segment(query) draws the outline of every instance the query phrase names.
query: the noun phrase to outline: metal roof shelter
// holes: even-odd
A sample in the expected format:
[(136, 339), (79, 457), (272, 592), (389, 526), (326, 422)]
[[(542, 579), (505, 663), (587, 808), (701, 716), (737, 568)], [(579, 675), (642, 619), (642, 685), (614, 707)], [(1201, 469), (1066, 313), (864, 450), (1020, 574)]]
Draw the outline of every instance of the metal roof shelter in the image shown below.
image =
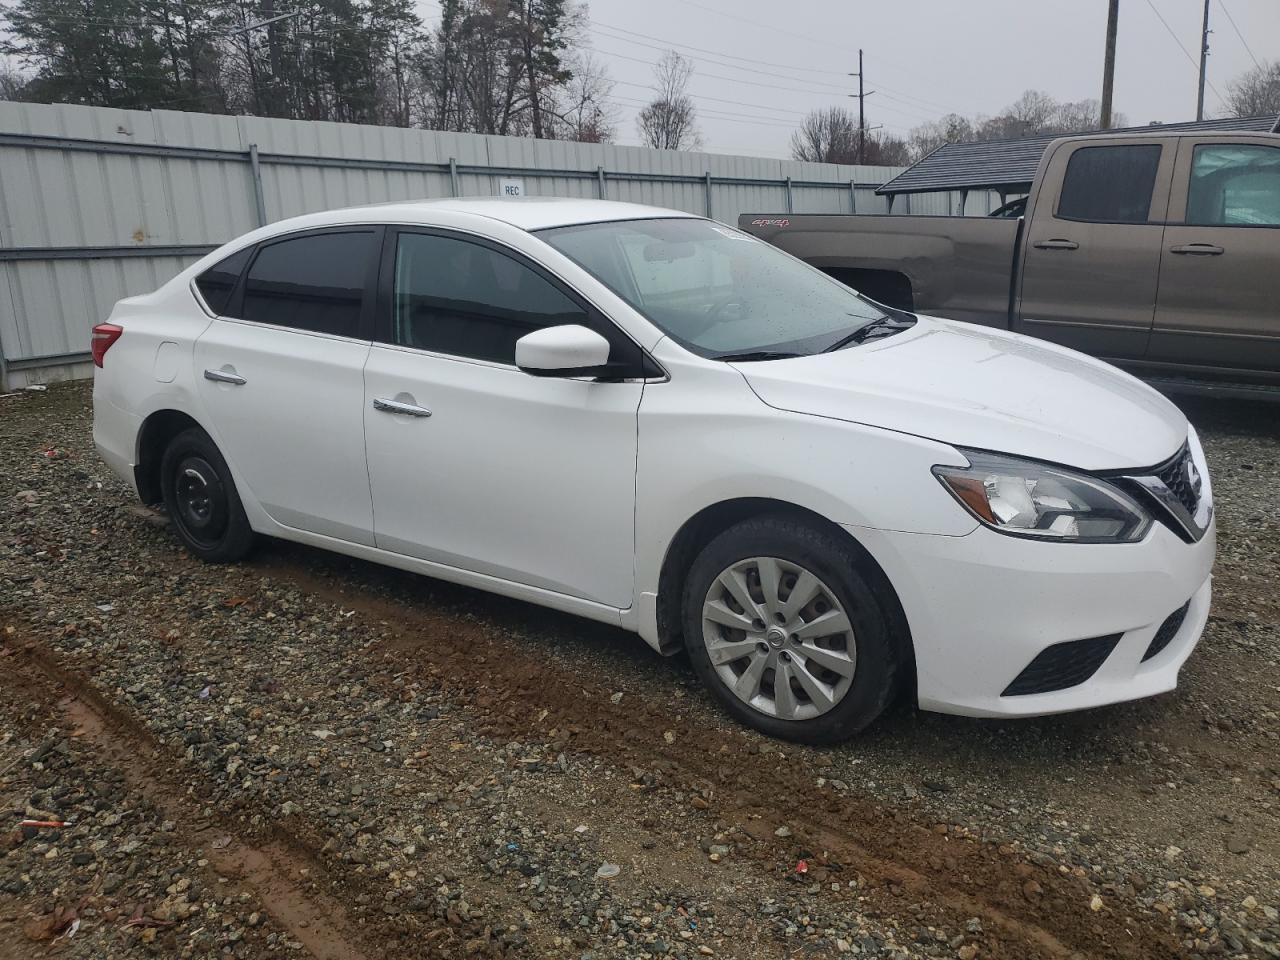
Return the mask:
[[(1047, 146), (1061, 135), (1022, 139), (945, 144), (875, 190), (877, 194), (893, 197), (902, 194), (959, 191), (963, 194), (970, 190), (991, 189), (1001, 194), (1029, 192), (1038, 165)], [(1262, 116), (1152, 125), (1100, 131), (1108, 134), (1227, 130), (1236, 131), (1280, 132), (1280, 117)]]

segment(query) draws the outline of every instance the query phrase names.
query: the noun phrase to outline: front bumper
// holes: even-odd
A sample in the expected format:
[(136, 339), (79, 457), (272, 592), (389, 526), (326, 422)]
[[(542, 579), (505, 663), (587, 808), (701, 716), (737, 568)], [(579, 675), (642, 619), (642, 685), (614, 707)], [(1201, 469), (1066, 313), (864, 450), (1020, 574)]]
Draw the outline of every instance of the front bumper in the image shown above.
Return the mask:
[[(1162, 524), (1158, 524), (1137, 544), (1083, 544), (1045, 543), (1006, 536), (981, 527), (962, 537), (930, 536), (845, 527), (878, 561), (896, 589), (912, 633), (918, 677), (918, 699), (921, 709), (973, 716), (1030, 716), (1072, 711), (1145, 697), (1174, 689), (1179, 670), (1198, 641), (1208, 618), (1217, 524), (1197, 543), (1187, 544)], [(1011, 682), (1045, 648), (1055, 644), (1120, 634), (1114, 649), (1087, 680), (1065, 689), (1021, 695), (1003, 695)], [(1158, 654), (1142, 660), (1162, 622), (1190, 600), (1180, 628)]]

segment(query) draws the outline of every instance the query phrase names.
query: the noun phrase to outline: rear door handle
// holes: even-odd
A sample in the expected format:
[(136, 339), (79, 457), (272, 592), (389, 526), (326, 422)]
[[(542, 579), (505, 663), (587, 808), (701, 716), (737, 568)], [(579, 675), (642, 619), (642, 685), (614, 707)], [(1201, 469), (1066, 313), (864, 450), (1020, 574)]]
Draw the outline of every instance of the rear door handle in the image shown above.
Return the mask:
[(431, 411), (418, 405), (388, 398), (374, 398), (372, 402), (374, 409), (384, 412), (423, 418), (431, 417)]
[(1033, 247), (1046, 250), (1076, 250), (1080, 245), (1076, 242), (1065, 239), (1048, 239), (1034, 242)]
[(1222, 255), (1225, 251), (1223, 247), (1206, 243), (1189, 243), (1191, 244), (1176, 245), (1170, 248), (1171, 253), (1183, 255), (1202, 256), (1215, 256)]
[(210, 381), (235, 385), (243, 385), (248, 382), (245, 378), (232, 371), (216, 369), (205, 369), (203, 373), (204, 378)]

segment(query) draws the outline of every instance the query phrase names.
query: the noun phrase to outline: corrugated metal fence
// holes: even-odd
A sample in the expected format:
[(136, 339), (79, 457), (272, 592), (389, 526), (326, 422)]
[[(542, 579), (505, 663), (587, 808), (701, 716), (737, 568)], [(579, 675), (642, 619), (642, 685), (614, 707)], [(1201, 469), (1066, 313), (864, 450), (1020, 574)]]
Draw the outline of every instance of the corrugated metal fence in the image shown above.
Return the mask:
[[(873, 190), (902, 168), (835, 165), (395, 128), (158, 111), (149, 112), (3, 102), (0, 106), (0, 267), (0, 380), (8, 390), (32, 382), (88, 375), (88, 331), (120, 298), (153, 289), (208, 250), (261, 224), (317, 210), (399, 199), (498, 194), (503, 178), (521, 178), (525, 194), (619, 199), (676, 208), (735, 222), (739, 212), (885, 212), (885, 202)], [(951, 197), (916, 197), (916, 212), (948, 213)]]

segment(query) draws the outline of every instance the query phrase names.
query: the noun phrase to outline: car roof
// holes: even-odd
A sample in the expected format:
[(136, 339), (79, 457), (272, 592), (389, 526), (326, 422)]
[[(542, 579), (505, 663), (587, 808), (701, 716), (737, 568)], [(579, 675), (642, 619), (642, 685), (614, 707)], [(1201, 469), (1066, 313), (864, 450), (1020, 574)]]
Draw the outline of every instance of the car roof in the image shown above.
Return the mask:
[(327, 211), (271, 224), (274, 229), (296, 229), (302, 226), (314, 227), (381, 220), (389, 222), (432, 224), (439, 213), (472, 215), (502, 222), (527, 231), (560, 226), (621, 220), (675, 217), (689, 218), (695, 215), (680, 211), (624, 202), (603, 200), (545, 197), (503, 198), (497, 197), (466, 197), (434, 200), (400, 201)]

